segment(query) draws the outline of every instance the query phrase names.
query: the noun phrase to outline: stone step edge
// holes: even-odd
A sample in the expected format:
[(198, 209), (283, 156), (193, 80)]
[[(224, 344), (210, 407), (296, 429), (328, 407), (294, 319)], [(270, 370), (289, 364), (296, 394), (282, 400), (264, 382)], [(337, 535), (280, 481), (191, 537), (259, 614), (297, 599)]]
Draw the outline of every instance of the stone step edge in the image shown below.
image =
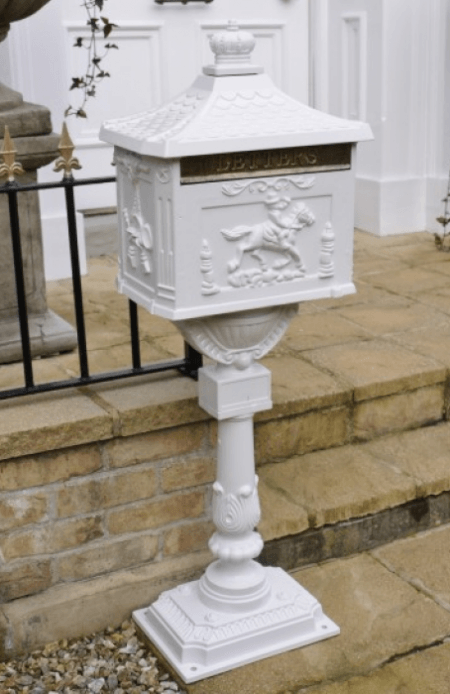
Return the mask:
[(385, 544), (446, 523), (450, 522), (450, 491), (445, 491), (439, 494), (423, 497), (362, 517), (354, 518), (318, 528), (314, 528), (295, 534), (267, 541), (258, 561), (265, 566), (279, 566), (287, 571), (291, 571), (333, 559), (341, 558), (371, 550)]
[[(174, 375), (159, 381), (139, 376), (132, 382), (119, 382), (70, 390), (59, 393), (48, 393), (5, 401), (0, 408), (2, 419), (0, 430), (0, 461), (118, 437), (124, 438), (138, 434), (184, 426), (200, 422), (214, 422), (198, 405), (196, 387), (193, 381)], [(397, 391), (359, 403), (359, 411), (355, 411), (355, 404), (352, 389), (336, 392), (336, 403), (330, 402), (329, 398), (313, 398), (309, 404), (303, 400), (283, 402), (278, 396), (271, 411), (259, 413), (255, 416), (255, 429), (261, 431), (284, 420), (291, 424), (300, 418), (326, 430), (333, 423), (339, 430), (330, 446), (314, 435), (314, 445), (298, 451), (302, 453), (372, 439), (392, 432), (412, 429), (443, 421), (448, 418), (448, 403), (450, 383), (440, 382), (410, 389)], [(396, 421), (393, 412), (409, 409), (413, 412), (405, 421)], [(280, 456), (284, 458), (293, 455), (293, 451)], [(375, 415), (371, 415), (370, 407), (376, 408)], [(375, 421), (367, 425), (367, 417)]]

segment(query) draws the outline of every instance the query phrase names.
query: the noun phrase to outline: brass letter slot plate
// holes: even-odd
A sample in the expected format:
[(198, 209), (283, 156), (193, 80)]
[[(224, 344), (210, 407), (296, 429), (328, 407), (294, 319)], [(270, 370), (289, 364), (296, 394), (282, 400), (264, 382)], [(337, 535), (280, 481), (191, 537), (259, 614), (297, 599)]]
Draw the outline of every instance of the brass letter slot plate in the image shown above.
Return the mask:
[(187, 184), (243, 178), (253, 178), (262, 176), (351, 169), (351, 143), (271, 150), (186, 157), (181, 159), (181, 184)]

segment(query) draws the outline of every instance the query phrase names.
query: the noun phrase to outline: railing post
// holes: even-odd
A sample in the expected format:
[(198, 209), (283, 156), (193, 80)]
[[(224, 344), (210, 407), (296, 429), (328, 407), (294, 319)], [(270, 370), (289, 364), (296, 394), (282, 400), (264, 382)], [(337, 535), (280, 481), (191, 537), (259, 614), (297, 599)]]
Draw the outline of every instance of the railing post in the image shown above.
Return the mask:
[(25, 387), (30, 388), (34, 386), (27, 305), (25, 281), (18, 209), (17, 191), (18, 187), (15, 181), (15, 175), (22, 175), (24, 171), (20, 163), (14, 161), (17, 151), (14, 146), (9, 133), (9, 129), (5, 125), (4, 141), (1, 153), (4, 162), (0, 165), (0, 177), (7, 176), (5, 187), (7, 191), (14, 267), (15, 271), (15, 282), (21, 338)]
[(184, 364), (178, 369), (180, 373), (185, 376), (198, 380), (198, 371), (203, 365), (203, 356), (188, 343), (185, 340), (184, 345), (185, 357)]
[(130, 331), (131, 342), (132, 358), (133, 369), (140, 369), (142, 365), (141, 360), (139, 338), (138, 308), (136, 303), (130, 300), (129, 303)]
[(22, 249), (20, 234), (20, 225), (18, 212), (17, 185), (14, 181), (6, 184), (8, 188), (8, 198), (10, 222), (12, 244), (13, 258), (15, 273), (15, 280), (22, 347), (25, 386), (30, 389), (34, 384), (30, 340), (24, 271)]

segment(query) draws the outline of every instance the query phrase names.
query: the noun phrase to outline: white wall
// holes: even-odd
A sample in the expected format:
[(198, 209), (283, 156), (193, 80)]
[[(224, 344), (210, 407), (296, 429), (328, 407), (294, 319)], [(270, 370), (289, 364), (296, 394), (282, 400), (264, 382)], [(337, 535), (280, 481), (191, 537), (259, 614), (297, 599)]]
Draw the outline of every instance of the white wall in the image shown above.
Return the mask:
[(450, 120), (444, 115), (448, 112), (450, 84), (448, 73), (450, 0), (317, 0), (314, 57), (327, 46), (327, 59), (319, 59), (322, 68), (316, 72), (316, 103), (339, 115), (369, 120), (376, 139), (359, 147), (356, 205), (356, 226), (379, 235), (438, 229), (435, 218), (441, 211), (441, 199), (446, 189), (450, 150)]
[[(96, 98), (87, 103), (88, 119), (69, 118), (68, 125), (77, 148), (77, 154), (83, 165), (82, 176), (102, 176), (113, 175), (111, 148), (98, 140), (98, 130), (103, 120), (149, 109), (185, 89), (196, 77), (205, 61), (213, 59), (208, 44), (208, 35), (226, 26), (227, 19), (235, 17), (257, 37), (255, 60), (262, 62), (279, 86), (298, 98), (308, 100), (308, 0), (221, 0), (208, 4), (199, 3), (158, 5), (152, 0), (108, 0), (103, 12), (120, 26), (109, 39), (119, 45), (119, 50), (109, 52), (107, 68), (112, 77), (100, 83)], [(53, 0), (33, 16), (13, 26), (6, 44), (8, 58), (3, 69), (9, 82), (22, 92), (27, 100), (47, 105), (52, 113), (54, 129), (59, 132), (67, 104), (79, 105), (79, 91), (68, 92), (72, 77), (82, 75), (87, 60), (84, 51), (73, 47), (76, 37), (87, 33), (85, 12), (78, 0)], [(63, 198), (57, 193), (45, 193), (41, 198), (46, 273), (54, 278), (61, 270), (58, 230), (64, 222)], [(104, 208), (115, 204), (115, 185), (77, 187), (76, 198), (78, 209)], [(40, 180), (53, 180), (55, 176), (50, 167), (40, 171)]]
[[(309, 70), (310, 80), (310, 102), (318, 108), (340, 115), (370, 121), (376, 140), (359, 146), (356, 206), (356, 222), (359, 227), (379, 235), (441, 229), (434, 219), (442, 212), (441, 200), (446, 191), (450, 154), (450, 98), (450, 0), (309, 0), (311, 49)], [(23, 91), (26, 99), (46, 104), (53, 112), (54, 128), (58, 131), (69, 96), (67, 88), (76, 55), (70, 45), (73, 33), (84, 17), (78, 4), (62, 0), (53, 0), (34, 16), (13, 27), (8, 41), (0, 45), (0, 79)], [(152, 89), (146, 89), (147, 98), (167, 98), (169, 90), (164, 68), (166, 49), (161, 41), (161, 18), (168, 18), (169, 5), (161, 15), (153, 14), (144, 20), (123, 19), (122, 0), (110, 0), (114, 12), (122, 12), (121, 59), (126, 55), (128, 68), (133, 56), (126, 51), (144, 50), (137, 58), (145, 83), (154, 83)], [(99, 175), (110, 171), (110, 150), (88, 136), (92, 125), (73, 121), (68, 123), (72, 129), (85, 166), (84, 175)], [(79, 207), (101, 207), (113, 204), (113, 188), (107, 186), (96, 191), (80, 191)], [(269, 50), (268, 59), (276, 68), (282, 33), (260, 17), (260, 24), (268, 27), (262, 32)], [(292, 82), (297, 81), (304, 93), (307, 82), (308, 65), (305, 57), (287, 61)], [(42, 202), (44, 220), (62, 216), (61, 204), (56, 195), (47, 195)], [(93, 121), (100, 121), (109, 110), (108, 99), (93, 104)], [(162, 8), (148, 0), (135, 0), (147, 12), (157, 13)], [(174, 26), (181, 15), (172, 7)], [(128, 71), (128, 80), (139, 82), (137, 76)], [(161, 61), (161, 70), (154, 71), (155, 59)], [(251, 18), (250, 6), (245, 5), (247, 21)], [(144, 102), (142, 108), (152, 107), (153, 103)], [(48, 171), (41, 178), (52, 177)], [(212, 2), (208, 9), (219, 7)], [(130, 109), (139, 107), (132, 101)]]

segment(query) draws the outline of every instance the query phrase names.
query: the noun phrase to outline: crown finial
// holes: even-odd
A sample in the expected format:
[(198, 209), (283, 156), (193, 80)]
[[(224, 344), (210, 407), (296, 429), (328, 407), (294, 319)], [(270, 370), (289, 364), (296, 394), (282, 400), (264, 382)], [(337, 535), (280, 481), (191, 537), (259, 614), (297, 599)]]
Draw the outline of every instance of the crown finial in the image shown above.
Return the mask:
[(226, 29), (212, 35), (210, 39), (210, 45), (211, 49), (215, 55), (215, 64), (204, 67), (204, 73), (208, 75), (221, 76), (255, 74), (263, 72), (263, 68), (252, 64), (251, 59), (251, 55), (256, 43), (255, 39), (252, 33), (241, 29), (237, 20), (230, 20)]

